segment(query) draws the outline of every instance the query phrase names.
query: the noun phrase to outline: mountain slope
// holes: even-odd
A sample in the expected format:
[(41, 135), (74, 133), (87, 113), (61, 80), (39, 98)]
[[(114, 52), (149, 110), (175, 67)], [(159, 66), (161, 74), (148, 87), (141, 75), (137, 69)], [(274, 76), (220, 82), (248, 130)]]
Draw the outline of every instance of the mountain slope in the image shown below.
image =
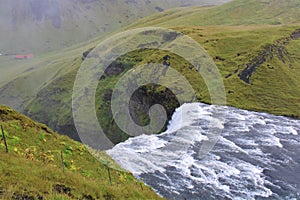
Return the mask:
[[(300, 118), (300, 99), (299, 81), (300, 54), (299, 50), (300, 44), (299, 33), (300, 26), (297, 12), (287, 12), (287, 8), (298, 6), (296, 1), (275, 0), (280, 6), (273, 12), (275, 4), (271, 3), (260, 8), (268, 15), (278, 12), (285, 16), (291, 16), (287, 24), (275, 25), (266, 25), (264, 17), (253, 13), (255, 3), (260, 4), (266, 1), (244, 1), (238, 0), (218, 7), (188, 8), (176, 9), (146, 18), (129, 27), (132, 28), (150, 25), (157, 26), (161, 25), (181, 32), (193, 38), (206, 49), (217, 65), (221, 73), (226, 89), (228, 104), (240, 108), (266, 112)], [(47, 67), (62, 67), (63, 73), (58, 72), (45, 81), (44, 86), (40, 74), (36, 70), (18, 77), (15, 81), (10, 82), (3, 87), (1, 93), (5, 94), (2, 101), (16, 105), (25, 110), (27, 114), (49, 125), (56, 130), (61, 130), (74, 138), (78, 139), (72, 118), (71, 101), (72, 90), (77, 71), (82, 61), (82, 54), (102, 40), (98, 40), (93, 43), (88, 43), (79, 48), (75, 48), (65, 52), (60, 52), (53, 57), (55, 62)], [(210, 103), (210, 97), (201, 78), (195, 76), (188, 62), (166, 52), (150, 51), (133, 52), (115, 63), (120, 67), (122, 74), (110, 75), (108, 79), (100, 80), (96, 100), (98, 118), (109, 136), (115, 142), (123, 141), (128, 137), (118, 129), (112, 118), (109, 99), (113, 85), (124, 73), (136, 64), (143, 64), (149, 62), (163, 63), (165, 55), (171, 56), (172, 66), (186, 76), (195, 88), (198, 101)], [(160, 101), (169, 101), (168, 113), (170, 118), (170, 114), (178, 106), (178, 102), (171, 98), (167, 90), (150, 86), (142, 89), (139, 93), (146, 103), (145, 107), (141, 106), (136, 118), (137, 123), (147, 124), (148, 120), (146, 107)], [(19, 91), (16, 87), (35, 78), (41, 80), (40, 87), (36, 90), (37, 95), (22, 94), (23, 89)], [(260, 16), (262, 20), (256, 20), (257, 24), (233, 25), (232, 24), (244, 24), (244, 19), (258, 19)], [(209, 17), (207, 22), (208, 26), (201, 26), (201, 19)], [(232, 19), (238, 6), (240, 18)], [(216, 25), (232, 21), (231, 25)], [(26, 102), (12, 102), (16, 98)], [(215, 13), (221, 13), (217, 19)], [(50, 76), (46, 72), (44, 76)], [(155, 96), (154, 100), (150, 96)]]
[(172, 10), (148, 17), (133, 25), (134, 26), (149, 26), (153, 25), (173, 27), (174, 26), (200, 26), (223, 25), (247, 25), (264, 24), (273, 25), (288, 24), (299, 23), (300, 19), (299, 9), (300, 7), (300, 2), (296, 0), (290, 0), (286, 1), (280, 0), (274, 0), (270, 1), (262, 0), (235, 0), (220, 6), (209, 8), (196, 8), (198, 7), (176, 10)]
[[(0, 161), (0, 198), (3, 199), (121, 199), (125, 198), (134, 199), (161, 199), (149, 188), (135, 180), (133, 175), (122, 170), (103, 152), (98, 152), (97, 155), (102, 161), (103, 165), (95, 159), (83, 145), (72, 140), (67, 137), (58, 135), (44, 125), (37, 123), (9, 108), (4, 106), (0, 106), (0, 124), (4, 129), (8, 146), (9, 153), (5, 153), (4, 143), (1, 139), (0, 152), (1, 156)], [(112, 185), (110, 185), (107, 169), (104, 164), (108, 163), (110, 170)], [(61, 151), (64, 159), (65, 168), (63, 173), (62, 167)], [(2, 131), (0, 137), (2, 140)]]
[[(0, 87), (9, 82), (14, 82), (6, 86), (0, 91), (4, 96), (1, 102), (10, 105), (21, 112), (32, 96), (36, 95), (36, 90), (38, 90), (54, 78), (69, 70), (67, 64), (86, 50), (86, 43), (94, 45), (106, 35), (143, 17), (156, 12), (161, 12), (165, 9), (179, 6), (196, 5), (217, 4), (226, 2), (228, 0), (212, 0), (208, 1), (202, 0), (172, 0), (160, 1), (156, 0), (140, 1), (128, 0), (130, 1), (113, 0), (65, 0), (61, 1), (55, 0), (42, 0), (44, 1), (30, 0), (26, 1), (20, 0), (5, 0), (0, 2), (0, 26), (2, 31), (0, 33)], [(19, 54), (24, 55), (34, 53), (33, 59), (16, 59), (15, 55)], [(17, 95), (12, 91), (18, 90)], [(25, 83), (23, 77), (27, 77)], [(22, 102), (17, 101), (23, 98)], [(55, 51), (50, 54), (49, 51)]]
[(172, 0), (160, 1), (156, 0), (140, 1), (130, 0), (126, 1), (116, 0), (112, 1), (108, 0), (45, 0), (41, 1), (37, 0), (6, 0), (0, 2), (0, 24), (1, 28), (0, 39), (0, 53), (5, 54), (16, 54), (24, 52), (31, 53), (39, 53), (64, 48), (80, 42), (85, 42), (95, 37), (102, 36), (121, 27), (129, 24), (142, 17), (144, 17), (156, 12), (160, 12), (168, 8), (190, 5), (195, 5), (212, 4), (226, 2), (223, 0), (214, 0), (210, 1), (198, 0), (189, 0), (185, 1), (179, 0)]
[[(210, 55), (216, 63), (222, 75), (226, 89), (227, 97), (227, 104), (246, 109), (269, 112), (274, 114), (299, 117), (300, 104), (299, 75), (300, 60), (299, 51), (300, 39), (291, 39), (291, 36), (300, 28), (296, 26), (286, 27), (266, 27), (262, 26), (252, 27), (238, 27), (191, 27), (177, 28), (176, 30), (187, 34), (192, 37), (207, 49)], [(77, 68), (73, 71), (56, 80), (40, 91), (35, 99), (27, 106), (26, 111), (27, 114), (48, 124), (58, 130), (62, 130), (78, 140), (77, 132), (73, 124), (72, 116), (71, 101), (72, 90), (77, 71)], [(99, 81), (98, 91), (96, 99), (97, 103), (98, 119), (100, 119), (102, 127), (110, 137), (111, 140), (116, 142), (125, 140), (127, 137), (122, 135), (122, 133), (112, 121), (112, 115), (110, 111), (110, 104), (109, 99), (106, 94), (110, 94), (112, 87), (122, 76), (125, 72)], [(198, 100), (202, 102), (210, 103), (210, 96), (206, 89), (203, 80), (193, 74), (193, 70), (189, 70), (189, 64), (173, 55), (171, 57), (172, 67), (182, 72), (191, 83), (197, 93)], [(153, 100), (151, 89), (143, 90), (138, 93), (146, 105), (154, 101), (162, 103), (167, 100), (169, 118), (174, 110), (178, 105), (175, 99), (168, 97), (167, 93), (162, 94), (163, 98), (159, 95)], [(137, 65), (150, 62), (162, 63), (162, 58), (170, 54), (166, 52), (153, 52), (151, 51), (127, 56)], [(147, 110), (143, 110), (144, 115), (139, 118), (144, 118), (147, 114)], [(122, 65), (126, 67), (126, 62), (121, 60)], [(279, 54), (281, 51), (285, 52), (283, 55)], [(53, 91), (63, 91), (54, 93)], [(61, 113), (58, 117), (56, 113)]]

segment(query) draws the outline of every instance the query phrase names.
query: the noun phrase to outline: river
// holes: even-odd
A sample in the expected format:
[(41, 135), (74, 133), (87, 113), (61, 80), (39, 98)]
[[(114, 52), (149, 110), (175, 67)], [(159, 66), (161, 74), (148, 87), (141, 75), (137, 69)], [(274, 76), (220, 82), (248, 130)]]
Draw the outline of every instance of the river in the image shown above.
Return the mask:
[(201, 146), (207, 139), (210, 123), (213, 119), (214, 106), (198, 103), (185, 104), (176, 110), (166, 132), (158, 135), (142, 135), (128, 140), (117, 145), (107, 152), (123, 167), (131, 172), (138, 178), (154, 189), (159, 194), (169, 199), (207, 200), (212, 199), (300, 199), (300, 136), (300, 120), (263, 113), (248, 111), (230, 107), (225, 107), (226, 117), (221, 123), (219, 140), (213, 149), (207, 155), (200, 159), (198, 153)]

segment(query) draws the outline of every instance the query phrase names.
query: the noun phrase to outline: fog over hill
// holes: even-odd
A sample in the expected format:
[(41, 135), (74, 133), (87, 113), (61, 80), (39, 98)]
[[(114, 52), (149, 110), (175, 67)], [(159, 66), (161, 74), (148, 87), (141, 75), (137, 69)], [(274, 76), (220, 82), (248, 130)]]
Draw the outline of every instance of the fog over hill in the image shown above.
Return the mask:
[(96, 36), (101, 36), (129, 24), (142, 17), (147, 16), (156, 12), (161, 12), (168, 8), (184, 6), (201, 5), (209, 5), (222, 3), (229, 0), (165, 0), (163, 1), (155, 0), (78, 0), (4, 0), (0, 2), (0, 23), (1, 31), (0, 36), (1, 40), (0, 45), (0, 53), (10, 53), (38, 51), (48, 51), (63, 48), (80, 42), (84, 42), (91, 39)]

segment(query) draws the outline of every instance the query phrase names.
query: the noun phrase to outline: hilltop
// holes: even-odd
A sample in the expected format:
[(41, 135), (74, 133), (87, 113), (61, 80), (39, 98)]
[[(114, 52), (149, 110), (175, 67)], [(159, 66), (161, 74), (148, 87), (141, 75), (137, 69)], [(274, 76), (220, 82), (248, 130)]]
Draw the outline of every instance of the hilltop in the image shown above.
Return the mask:
[[(62, 136), (54, 132), (45, 125), (35, 122), (29, 118), (5, 106), (0, 106), (0, 125), (3, 126), (8, 146), (9, 153), (5, 153), (5, 149), (3, 141), (1, 139), (0, 148), (0, 198), (3, 199), (105, 199), (161, 199), (148, 187), (136, 180), (131, 173), (124, 171), (115, 164), (106, 153), (94, 151), (94, 155), (96, 155), (101, 162), (91, 155), (87, 148), (83, 144), (76, 142), (65, 136)], [(110, 184), (107, 167), (108, 165), (110, 169), (111, 179), (111, 184)], [(62, 166), (61, 151), (64, 159), (64, 172)]]

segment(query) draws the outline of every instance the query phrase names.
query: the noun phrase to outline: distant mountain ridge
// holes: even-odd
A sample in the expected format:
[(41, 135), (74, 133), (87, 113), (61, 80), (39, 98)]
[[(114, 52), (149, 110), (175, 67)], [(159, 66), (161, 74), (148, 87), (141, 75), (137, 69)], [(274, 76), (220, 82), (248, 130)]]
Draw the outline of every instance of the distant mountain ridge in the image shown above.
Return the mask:
[(212, 0), (208, 1), (200, 0), (163, 0), (165, 1), (153, 0), (140, 1), (132, 0), (61, 0), (4, 0), (0, 2), (0, 25), (1, 29), (0, 38), (0, 52), (4, 52), (11, 53), (23, 51), (35, 51), (37, 52), (54, 50), (67, 47), (80, 42), (86, 42), (94, 37), (103, 35), (129, 24), (142, 17), (174, 7), (194, 5), (219, 4), (227, 0)]

